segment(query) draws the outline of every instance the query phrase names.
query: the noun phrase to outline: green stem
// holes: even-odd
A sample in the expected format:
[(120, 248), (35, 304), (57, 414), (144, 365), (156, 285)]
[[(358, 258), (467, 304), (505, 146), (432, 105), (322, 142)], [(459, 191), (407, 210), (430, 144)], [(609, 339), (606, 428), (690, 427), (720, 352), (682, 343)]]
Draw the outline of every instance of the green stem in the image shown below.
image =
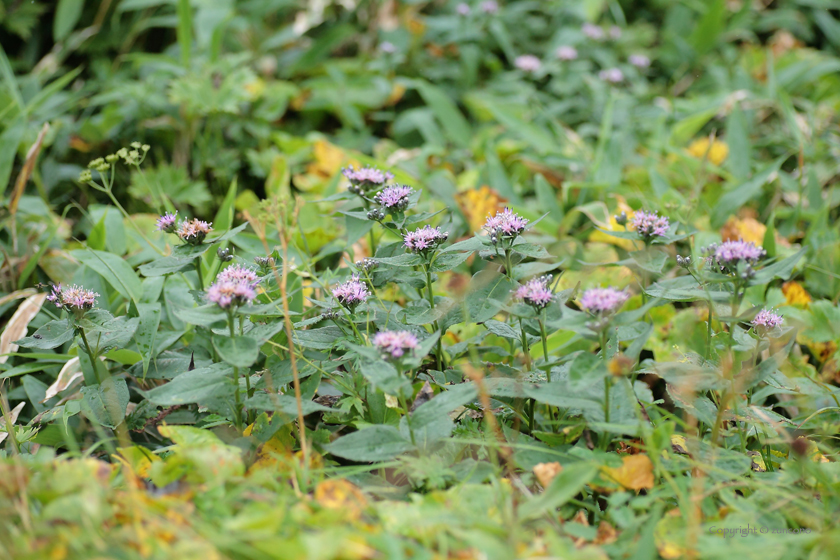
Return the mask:
[(405, 414), (406, 423), (409, 430), (410, 438), (412, 445), (416, 445), (415, 437), (411, 423), (410, 413), (405, 397), (399, 394), (399, 400)]
[[(604, 421), (606, 424), (610, 423), (610, 394), (612, 382), (612, 374), (608, 371), (604, 381), (604, 400), (603, 405)], [(600, 338), (602, 359), (606, 362), (607, 358), (607, 332), (605, 328), (601, 332)], [(610, 438), (605, 430), (603, 437), (602, 449), (606, 451), (611, 443)]]
[(0, 380), (0, 407), (2, 407), (2, 414), (5, 421), (5, 427), (10, 441), (14, 450), (15, 454), (20, 455), (20, 446), (16, 436), (12, 419), (11, 413), (9, 409), (9, 405), (5, 394), (2, 390), (2, 385), (6, 380)]
[(521, 343), (524, 355), (526, 372), (530, 372), (532, 368), (531, 367), (531, 360), (529, 347), (527, 341), (527, 335), (525, 331), (523, 322), (521, 318), (519, 318), (520, 331)]
[[(544, 321), (540, 317), (539, 323), (544, 356), (546, 363), (550, 362), (549, 361), (549, 354), (547, 346), (547, 336)], [(550, 368), (546, 369), (547, 382), (551, 383), (551, 375)]]
[[(242, 420), (242, 414), (243, 408), (239, 380), (239, 368), (234, 365), (235, 396), (235, 411), (234, 418), (237, 429), (240, 433), (243, 431)], [(233, 314), (229, 312), (228, 320), (230, 336), (235, 338), (235, 331)]]
[(150, 246), (159, 254), (164, 257), (165, 253), (149, 240), (145, 234), (134, 221), (130, 214), (125, 210), (113, 194), (110, 188), (104, 190), (112, 202), (132, 225), (141, 237)]
[(194, 261), (196, 270), (198, 277), (198, 289), (203, 291), (204, 285), (203, 276), (201, 262), (201, 258), (199, 255)]
[(88, 355), (92, 365), (97, 381), (102, 382), (106, 378), (110, 375), (105, 375), (104, 377), (100, 376), (98, 364), (98, 357), (92, 351), (83, 328), (79, 327), (79, 331), (86, 351)]
[[(434, 310), (435, 306), (432, 281), (431, 277), (430, 264), (424, 264), (424, 270), (426, 278), (427, 297), (431, 309)], [(443, 332), (441, 332), (436, 345), (436, 366), (439, 371), (443, 371), (443, 363), (442, 342)], [(438, 321), (434, 321), (433, 326), (436, 331), (440, 330)]]

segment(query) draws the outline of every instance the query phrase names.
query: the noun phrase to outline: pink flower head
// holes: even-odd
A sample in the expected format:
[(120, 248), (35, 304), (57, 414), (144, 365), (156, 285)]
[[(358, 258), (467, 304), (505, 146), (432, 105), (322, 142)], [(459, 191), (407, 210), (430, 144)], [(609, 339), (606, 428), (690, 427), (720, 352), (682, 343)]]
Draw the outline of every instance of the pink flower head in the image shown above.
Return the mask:
[(649, 67), (651, 63), (650, 58), (644, 55), (638, 54), (634, 54), (629, 56), (628, 60), (630, 64), (640, 69)]
[(562, 61), (569, 61), (574, 60), (578, 58), (578, 52), (573, 46), (564, 45), (557, 48), (555, 52), (555, 56)]
[(533, 55), (527, 54), (516, 57), (514, 64), (519, 69), (526, 72), (537, 72), (541, 67), (541, 62), (539, 58)]
[(409, 232), (404, 235), (404, 245), (409, 251), (417, 253), (423, 253), (435, 249), (448, 238), (448, 233), (441, 231), (439, 227), (433, 227), (427, 225), (412, 232)]
[(379, 46), (380, 51), (387, 54), (392, 54), (396, 52), (396, 46), (392, 43), (388, 41), (383, 41)]
[(375, 195), (374, 200), (383, 207), (391, 210), (401, 212), (407, 210), (410, 200), (410, 196), (414, 193), (413, 189), (405, 185), (396, 185), (387, 187)]
[(394, 178), (392, 173), (383, 171), (377, 168), (368, 166), (357, 169), (352, 166), (341, 169), (342, 174), (348, 179), (351, 184), (350, 190), (356, 194), (363, 194), (375, 187), (381, 186)]
[(232, 265), (219, 272), (216, 277), (216, 282), (240, 282), (255, 286), (261, 281), (254, 270), (240, 265)]
[(611, 39), (616, 40), (617, 40), (621, 37), (622, 31), (620, 27), (614, 25), (610, 27), (609, 34)]
[(176, 232), (179, 237), (184, 241), (192, 245), (197, 245), (203, 242), (206, 236), (212, 229), (212, 223), (210, 223), (194, 218), (195, 219), (182, 221)]
[(724, 274), (735, 274), (738, 270), (739, 263), (744, 263), (749, 269), (767, 254), (761, 246), (757, 246), (752, 242), (728, 240), (720, 244), (713, 244), (702, 250), (709, 255), (708, 260), (711, 266), (717, 269)]
[(600, 71), (598, 75), (601, 80), (608, 82), (613, 84), (622, 82), (624, 80), (624, 76), (621, 70), (617, 68), (611, 68)]
[(377, 333), (373, 339), (373, 345), (377, 347), (382, 353), (391, 358), (396, 359), (400, 358), (407, 352), (411, 352), (415, 350), (419, 347), (419, 342), (417, 338), (412, 332), (404, 331), (385, 331)]
[(488, 216), (483, 227), (490, 234), (491, 240), (494, 244), (498, 242), (500, 238), (514, 238), (522, 233), (530, 221), (513, 212), (508, 207), (503, 210), (498, 212), (493, 216)]
[(218, 305), (221, 309), (227, 309), (233, 306), (236, 307), (249, 303), (255, 299), (257, 295), (253, 285), (243, 281), (227, 280), (221, 281), (217, 280), (208, 288), (206, 296), (207, 300)]
[(549, 283), (551, 280), (551, 276), (541, 276), (543, 277), (534, 278), (519, 287), (515, 292), (515, 297), (530, 305), (536, 309), (542, 309), (550, 304), (553, 299), (554, 295), (549, 287)]
[(481, 3), (480, 7), (483, 12), (489, 14), (495, 14), (499, 11), (499, 6), (497, 2), (492, 0), (488, 0)]
[(465, 3), (466, 2), (462, 2), (457, 5), (456, 10), (457, 13), (462, 16), (467, 16), (469, 15), (471, 10), (469, 4)]
[(593, 40), (600, 41), (604, 39), (605, 35), (604, 31), (601, 27), (587, 22), (583, 24), (581, 30), (586, 37)]
[(616, 312), (631, 296), (625, 291), (610, 287), (606, 288), (593, 288), (585, 291), (580, 299), (580, 304), (583, 309), (590, 313), (598, 315), (607, 315)]
[(670, 226), (669, 219), (663, 216), (659, 216), (657, 212), (637, 211), (631, 222), (631, 227), (642, 237), (646, 239), (665, 236), (668, 232)]
[(177, 212), (173, 213), (166, 213), (158, 218), (156, 222), (156, 229), (163, 232), (168, 233), (174, 233), (176, 229)]
[(365, 301), (371, 295), (365, 283), (360, 280), (358, 275), (354, 274), (348, 281), (340, 284), (333, 288), (333, 295), (338, 301), (342, 305), (352, 311), (352, 310)]
[(785, 319), (780, 315), (766, 309), (762, 309), (753, 319), (752, 324), (760, 334), (766, 334), (766, 332), (782, 325)]
[(72, 285), (68, 287), (63, 287), (59, 284), (52, 287), (52, 293), (45, 298), (59, 308), (78, 313), (88, 310), (94, 307), (95, 302), (99, 294), (76, 285)]

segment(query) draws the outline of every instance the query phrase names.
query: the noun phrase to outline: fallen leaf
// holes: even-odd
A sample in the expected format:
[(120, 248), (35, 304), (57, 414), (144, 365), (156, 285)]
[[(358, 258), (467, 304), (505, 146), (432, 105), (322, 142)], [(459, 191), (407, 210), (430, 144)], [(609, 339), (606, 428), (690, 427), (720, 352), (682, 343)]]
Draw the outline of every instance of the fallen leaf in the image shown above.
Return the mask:
[(760, 245), (763, 243), (764, 238), (767, 227), (754, 218), (750, 217), (737, 218), (731, 215), (720, 231), (723, 241), (735, 241), (742, 240)]
[(598, 526), (596, 538), (594, 539), (593, 544), (600, 545), (610, 544), (616, 541), (618, 537), (618, 534), (615, 528), (608, 522), (602, 520)]
[(808, 308), (812, 300), (810, 295), (801, 284), (795, 281), (784, 282), (782, 286), (782, 291), (785, 296), (787, 305)]
[(457, 201), (469, 223), (470, 231), (477, 232), (481, 230), (488, 216), (493, 215), (504, 208), (504, 204), (507, 200), (500, 196), (498, 192), (485, 185), (477, 189), (472, 189), (461, 192), (457, 196)]
[(18, 345), (13, 342), (26, 336), (28, 326), (31, 321), (40, 311), (47, 296), (47, 293), (38, 293), (27, 298), (18, 308), (9, 321), (0, 338), (0, 364), (5, 362), (10, 358), (8, 354), (17, 351)]
[(326, 509), (339, 510), (343, 510), (351, 520), (355, 520), (359, 518), (368, 504), (367, 500), (364, 495), (356, 486), (344, 479), (331, 479), (320, 482), (316, 487), (314, 493), (314, 498), (317, 503)]
[(79, 357), (75, 357), (65, 363), (58, 375), (56, 380), (47, 389), (42, 403), (54, 397), (66, 389), (83, 376), (82, 370)]
[(552, 481), (563, 469), (562, 465), (558, 462), (552, 462), (550, 463), (540, 463), (534, 466), (532, 470), (538, 481), (543, 488), (548, 488)]
[(626, 455), (622, 457), (623, 465), (617, 468), (602, 467), (602, 472), (607, 478), (616, 482), (624, 488), (638, 491), (644, 489), (648, 489), (653, 488), (654, 484), (653, 469), (653, 465), (647, 454), (639, 454), (635, 455)]

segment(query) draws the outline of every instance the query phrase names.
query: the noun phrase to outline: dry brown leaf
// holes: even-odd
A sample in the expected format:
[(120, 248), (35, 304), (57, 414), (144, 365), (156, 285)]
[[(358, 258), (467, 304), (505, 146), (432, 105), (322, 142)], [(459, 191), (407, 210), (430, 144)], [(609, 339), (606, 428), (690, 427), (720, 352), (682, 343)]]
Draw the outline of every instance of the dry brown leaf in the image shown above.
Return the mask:
[(654, 483), (653, 470), (653, 465), (647, 454), (639, 454), (635, 455), (627, 455), (622, 457), (623, 465), (617, 468), (603, 467), (602, 471), (605, 476), (619, 484), (626, 489), (638, 490), (653, 488)]
[(45, 398), (40, 402), (44, 402), (56, 396), (62, 391), (66, 389), (83, 376), (79, 357), (75, 357), (64, 364), (55, 381), (48, 388), (45, 393)]
[[(20, 402), (15, 408), (11, 410), (10, 414), (13, 426), (16, 423), (20, 413), (26, 405), (26, 402)], [(6, 428), (6, 421), (4, 416), (0, 416), (0, 429), (5, 430)], [(0, 444), (8, 437), (8, 431), (4, 431), (0, 433)]]
[(606, 521), (601, 521), (598, 527), (596, 537), (593, 542), (593, 544), (602, 545), (610, 544), (616, 541), (618, 537), (618, 534), (616, 530), (611, 524)]
[(552, 481), (563, 469), (562, 465), (558, 462), (552, 462), (550, 463), (540, 463), (534, 466), (532, 470), (538, 481), (543, 488), (548, 488)]
[(745, 241), (752, 242), (758, 245), (762, 245), (767, 227), (752, 217), (747, 217), (737, 218), (731, 215), (721, 230), (721, 236), (723, 241), (727, 241), (731, 240), (735, 241), (743, 239)]
[(337, 510), (344, 510), (349, 518), (352, 520), (358, 519), (368, 504), (367, 500), (362, 492), (355, 486), (351, 483), (343, 479), (330, 479), (320, 482), (316, 487), (314, 493), (315, 501), (325, 508)]
[(39, 312), (46, 298), (47, 293), (40, 293), (29, 297), (20, 305), (9, 321), (0, 338), (0, 363), (4, 363), (10, 358), (8, 354), (16, 351), (19, 347), (13, 342), (26, 336), (28, 326), (31, 321)]

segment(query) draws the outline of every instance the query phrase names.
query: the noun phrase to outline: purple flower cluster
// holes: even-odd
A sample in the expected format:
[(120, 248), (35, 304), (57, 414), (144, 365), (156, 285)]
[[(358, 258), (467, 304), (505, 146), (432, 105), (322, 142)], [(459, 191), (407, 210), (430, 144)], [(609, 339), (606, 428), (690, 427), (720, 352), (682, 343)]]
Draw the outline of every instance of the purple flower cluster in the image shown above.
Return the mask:
[(392, 211), (402, 212), (406, 210), (409, 204), (411, 195), (415, 192), (412, 188), (406, 185), (394, 185), (385, 188), (374, 196), (374, 201), (383, 207)]
[(457, 13), (462, 16), (467, 16), (469, 15), (471, 10), (469, 5), (464, 2), (462, 2), (457, 5), (456, 10)]
[(622, 72), (619, 68), (611, 68), (609, 69), (601, 70), (598, 75), (599, 79), (614, 84), (622, 82), (624, 80), (624, 76)]
[(72, 285), (68, 287), (63, 287), (59, 284), (52, 287), (52, 293), (45, 298), (57, 307), (65, 309), (69, 311), (78, 312), (92, 309), (99, 294), (76, 285)]
[(355, 169), (352, 165), (341, 170), (342, 174), (348, 179), (351, 184), (350, 191), (360, 195), (365, 193), (375, 187), (379, 187), (383, 185), (394, 178), (393, 174), (389, 172), (385, 172), (377, 168), (371, 166)]
[(557, 48), (555, 52), (555, 57), (562, 61), (569, 61), (574, 60), (578, 58), (578, 52), (573, 46), (564, 45)]
[(535, 72), (539, 70), (542, 64), (539, 58), (533, 55), (527, 54), (516, 57), (514, 64), (519, 69), (526, 72)]
[(585, 291), (580, 300), (580, 304), (582, 308), (590, 313), (598, 315), (606, 315), (614, 313), (623, 306), (630, 296), (626, 291), (609, 288), (593, 288)]
[(523, 301), (538, 310), (542, 309), (549, 305), (553, 299), (554, 295), (549, 287), (552, 276), (547, 275), (531, 279), (515, 291), (515, 297)]
[(492, 15), (497, 13), (499, 9), (498, 3), (493, 0), (488, 0), (481, 3), (480, 8), (484, 13)]
[(762, 309), (753, 319), (752, 324), (758, 332), (762, 333), (766, 333), (766, 332), (782, 325), (785, 319), (780, 315), (766, 309)]
[(670, 226), (669, 219), (664, 216), (659, 216), (657, 212), (639, 211), (635, 213), (630, 226), (642, 237), (646, 239), (665, 236), (668, 232)]
[(373, 339), (373, 345), (377, 347), (382, 353), (394, 359), (398, 359), (405, 355), (406, 352), (411, 352), (415, 350), (419, 347), (419, 342), (417, 338), (412, 332), (404, 331), (385, 331), (377, 333)]
[(491, 240), (494, 244), (503, 238), (514, 238), (524, 231), (529, 221), (507, 208), (498, 212), (493, 216), (488, 216), (483, 227), (490, 234)]
[(201, 244), (209, 232), (212, 231), (212, 224), (195, 218), (191, 220), (185, 220), (181, 222), (176, 231), (179, 238), (188, 243), (194, 245)]
[(177, 212), (173, 213), (166, 213), (158, 218), (156, 222), (156, 229), (163, 232), (168, 233), (174, 233), (176, 229)]
[(416, 253), (423, 253), (435, 249), (448, 238), (448, 233), (441, 231), (439, 227), (432, 227), (427, 225), (412, 232), (406, 233), (403, 238), (405, 247), (410, 251)]
[(217, 275), (214, 283), (208, 288), (206, 296), (207, 300), (216, 304), (223, 309), (240, 306), (251, 302), (257, 297), (256, 287), (261, 280), (254, 271), (248, 268), (237, 265), (233, 265), (226, 268)]
[(743, 272), (749, 276), (752, 272), (751, 267), (767, 254), (761, 246), (757, 246), (752, 242), (728, 240), (720, 244), (713, 244), (703, 249), (704, 253), (708, 254), (708, 260), (711, 266), (717, 269), (724, 274), (735, 274), (738, 270), (739, 263), (746, 265), (746, 270)]
[(583, 24), (581, 30), (586, 37), (596, 41), (600, 41), (604, 39), (605, 35), (604, 31), (601, 27), (587, 22)]
[(338, 301), (342, 305), (351, 311), (366, 300), (371, 295), (366, 284), (362, 281), (358, 275), (354, 274), (348, 281), (340, 284), (333, 288), (333, 295)]
[(651, 62), (650, 58), (644, 55), (638, 54), (634, 54), (629, 56), (628, 60), (630, 64), (641, 69), (650, 67)]

